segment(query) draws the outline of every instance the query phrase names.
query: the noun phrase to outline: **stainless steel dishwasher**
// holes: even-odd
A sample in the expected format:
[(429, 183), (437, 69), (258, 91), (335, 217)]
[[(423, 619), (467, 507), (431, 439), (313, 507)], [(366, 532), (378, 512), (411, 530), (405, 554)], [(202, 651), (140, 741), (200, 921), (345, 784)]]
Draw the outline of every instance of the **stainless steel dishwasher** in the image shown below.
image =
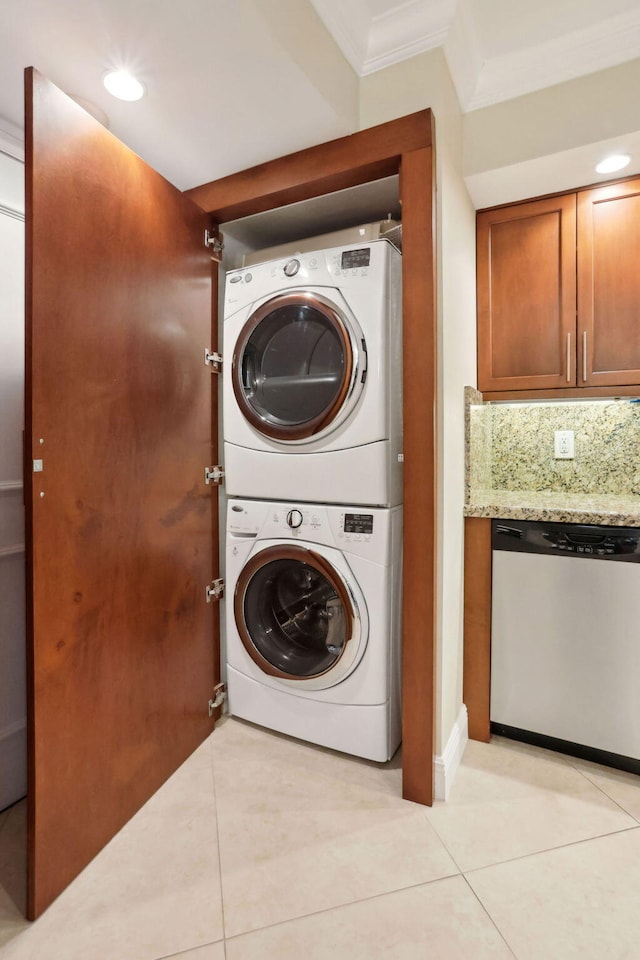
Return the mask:
[(640, 773), (640, 529), (527, 521), (494, 520), (492, 526), (493, 574), (492, 594), (491, 729), (497, 733)]

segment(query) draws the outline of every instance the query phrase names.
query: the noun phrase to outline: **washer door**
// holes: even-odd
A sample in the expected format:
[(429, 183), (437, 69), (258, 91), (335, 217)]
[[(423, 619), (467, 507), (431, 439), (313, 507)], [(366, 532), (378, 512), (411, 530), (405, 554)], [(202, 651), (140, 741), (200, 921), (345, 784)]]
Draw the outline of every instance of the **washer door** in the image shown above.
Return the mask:
[(234, 599), (234, 613), (239, 635), (248, 654), (264, 673), (286, 684), (314, 689), (325, 689), (341, 681), (353, 670), (361, 658), (366, 637), (363, 633), (360, 613), (353, 594), (332, 562), (315, 551), (299, 544), (284, 543), (262, 549), (249, 560), (238, 578)]
[(354, 325), (337, 305), (320, 294), (307, 291), (288, 291), (269, 299), (251, 314), (240, 333), (232, 363), (232, 382), (236, 400), (244, 417), (264, 436), (280, 441), (303, 442), (336, 428), (357, 401), (363, 383), (366, 358), (363, 339), (352, 329)]

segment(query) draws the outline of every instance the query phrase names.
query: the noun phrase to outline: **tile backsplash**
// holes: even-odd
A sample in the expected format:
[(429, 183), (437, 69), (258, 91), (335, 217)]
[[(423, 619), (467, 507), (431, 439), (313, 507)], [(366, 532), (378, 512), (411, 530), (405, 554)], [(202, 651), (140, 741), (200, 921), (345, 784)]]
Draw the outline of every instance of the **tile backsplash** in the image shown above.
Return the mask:
[[(468, 388), (468, 490), (541, 491), (596, 494), (640, 495), (640, 404), (625, 399), (518, 403), (482, 403), (481, 395)], [(575, 437), (575, 459), (562, 460), (554, 458), (554, 432), (558, 430), (573, 430)]]

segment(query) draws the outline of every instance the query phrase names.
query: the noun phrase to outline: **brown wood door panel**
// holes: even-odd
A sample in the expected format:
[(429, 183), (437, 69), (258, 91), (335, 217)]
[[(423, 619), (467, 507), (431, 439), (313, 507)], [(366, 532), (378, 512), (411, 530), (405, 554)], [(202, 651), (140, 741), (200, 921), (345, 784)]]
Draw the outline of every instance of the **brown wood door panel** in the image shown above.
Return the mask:
[[(208, 734), (213, 725), (206, 710), (218, 667), (216, 610), (205, 602), (205, 585), (218, 573), (212, 538), (214, 497), (204, 482), (203, 468), (211, 463), (216, 414), (216, 382), (203, 360), (203, 350), (211, 345), (211, 261), (202, 241), (207, 216), (45, 79), (29, 70), (26, 79), (27, 127), (27, 399), (26, 406), (29, 711), (29, 916), (36, 917)], [(30, 460), (43, 460), (43, 472), (31, 472)]]
[(570, 386), (576, 382), (576, 347), (575, 324), (576, 301), (575, 260), (576, 228), (575, 219), (576, 197), (571, 194), (478, 213), (477, 222), (478, 313), (478, 385), (480, 390), (539, 389)]
[(582, 192), (578, 196), (578, 324), (580, 353), (579, 382), (593, 386), (640, 384), (640, 177)]
[(492, 554), (492, 520), (487, 518), (467, 517), (464, 523), (464, 634), (463, 697), (468, 713), (468, 729), (470, 739), (489, 742), (490, 738), (491, 627)]

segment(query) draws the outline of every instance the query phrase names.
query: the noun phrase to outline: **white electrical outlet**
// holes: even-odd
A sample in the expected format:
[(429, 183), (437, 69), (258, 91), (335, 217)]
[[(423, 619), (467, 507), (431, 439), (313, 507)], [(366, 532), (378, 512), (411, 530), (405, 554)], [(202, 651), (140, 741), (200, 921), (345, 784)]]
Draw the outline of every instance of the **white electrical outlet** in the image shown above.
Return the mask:
[(574, 448), (574, 430), (562, 430), (554, 432), (554, 455), (555, 459), (574, 459), (575, 455)]

